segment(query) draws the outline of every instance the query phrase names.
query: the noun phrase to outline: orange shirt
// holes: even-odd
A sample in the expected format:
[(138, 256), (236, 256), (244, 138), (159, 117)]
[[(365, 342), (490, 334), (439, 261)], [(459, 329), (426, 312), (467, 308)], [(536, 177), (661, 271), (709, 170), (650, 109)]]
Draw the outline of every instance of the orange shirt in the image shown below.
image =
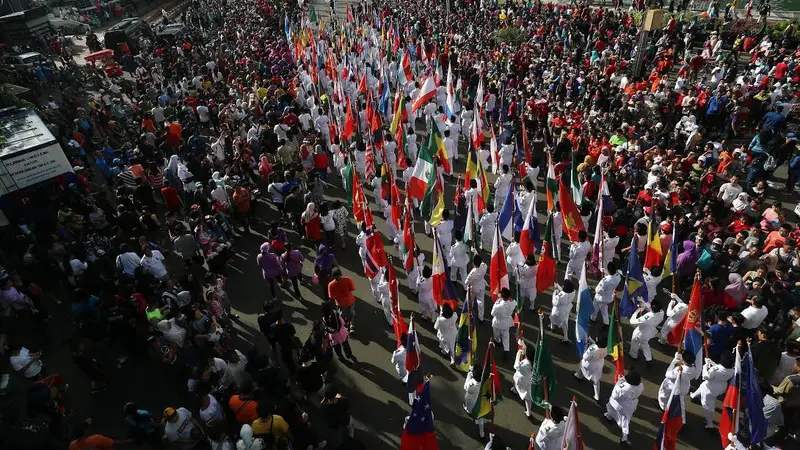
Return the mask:
[(786, 241), (786, 238), (782, 237), (779, 231), (771, 231), (767, 236), (765, 240), (765, 245), (762, 253), (767, 253), (776, 248), (782, 248)]
[(239, 395), (233, 395), (229, 401), (229, 406), (233, 412), (234, 411), (237, 422), (241, 424), (249, 424), (259, 418), (257, 411), (257, 402), (252, 400), (242, 400)]
[(339, 307), (349, 307), (354, 303), (355, 297), (353, 294), (355, 286), (352, 280), (348, 277), (343, 277), (331, 281), (328, 285), (328, 296), (335, 301)]
[(97, 450), (114, 449), (114, 440), (100, 434), (96, 434), (81, 439), (77, 439), (72, 441), (69, 446), (69, 450), (93, 449)]

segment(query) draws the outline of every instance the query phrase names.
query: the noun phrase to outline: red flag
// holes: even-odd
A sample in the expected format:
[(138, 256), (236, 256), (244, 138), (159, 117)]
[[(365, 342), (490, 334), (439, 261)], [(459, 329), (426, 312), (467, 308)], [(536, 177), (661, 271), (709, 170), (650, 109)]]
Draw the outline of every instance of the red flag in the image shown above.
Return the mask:
[(346, 107), (346, 117), (342, 137), (345, 139), (349, 139), (355, 130), (355, 122), (354, 118), (350, 99), (348, 96)]
[(502, 289), (509, 287), (509, 278), (503, 246), (498, 224), (496, 228), (493, 244), (490, 265), (490, 294), (492, 302), (496, 301)]
[(358, 92), (367, 94), (367, 75), (366, 71), (365, 71), (360, 80), (358, 88)]
[(399, 126), (396, 133), (395, 138), (397, 148), (396, 152), (397, 152), (396, 160), (398, 169), (404, 170), (408, 168), (406, 157), (404, 150), (405, 144), (405, 131), (403, 127)]
[(564, 232), (568, 235), (570, 242), (579, 242), (579, 232), (585, 229), (578, 209), (572, 198), (571, 190), (564, 183), (562, 178), (559, 178), (559, 201), (562, 214), (563, 226)]
[(411, 271), (414, 265), (414, 250), (415, 246), (414, 237), (414, 231), (412, 223), (413, 219), (413, 211), (411, 207), (411, 203), (410, 198), (406, 195), (406, 208), (403, 232), (403, 244), (406, 249), (406, 255), (404, 263), (404, 267), (407, 272)]
[(392, 304), (391, 307), (392, 313), (393, 327), (397, 342), (398, 348), (402, 343), (401, 336), (408, 331), (408, 327), (402, 316), (399, 305), (399, 286), (394, 267), (392, 264), (388, 264), (388, 279)]
[(741, 356), (737, 345), (734, 370), (734, 375), (729, 382), (723, 404), (719, 426), (719, 432), (722, 442), (723, 448), (727, 448), (730, 442), (728, 437), (731, 433), (736, 434), (736, 425), (739, 419), (740, 398), (741, 372)]
[(391, 195), (390, 199), (391, 209), (391, 215), (390, 219), (396, 230), (400, 229), (401, 209), (401, 201), (400, 192), (395, 179), (393, 175), (390, 175), (391, 183)]
[(702, 314), (703, 306), (701, 292), (701, 285), (699, 279), (695, 278), (693, 283), (690, 300), (687, 312), (681, 321), (668, 333), (667, 340), (670, 345), (679, 345), (681, 341), (700, 330), (702, 325)]
[(352, 198), (353, 214), (357, 223), (361, 223), (365, 221), (364, 205), (367, 203), (361, 185), (357, 170), (351, 166), (352, 178)]

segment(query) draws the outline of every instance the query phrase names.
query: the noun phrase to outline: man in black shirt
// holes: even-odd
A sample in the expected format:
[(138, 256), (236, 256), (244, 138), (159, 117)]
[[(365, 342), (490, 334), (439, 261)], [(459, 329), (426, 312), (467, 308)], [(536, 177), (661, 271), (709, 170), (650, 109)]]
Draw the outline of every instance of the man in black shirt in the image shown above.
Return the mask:
[[(278, 344), (277, 350), (273, 345), (273, 351), (280, 354), (280, 359), (289, 371), (290, 375), (294, 375), (296, 370), (294, 360), (295, 349), (298, 347), (295, 341), (297, 341), (295, 329), (292, 324), (286, 322), (282, 314), (282, 310), (278, 309), (275, 314), (277, 319), (275, 323), (271, 324), (268, 333), (268, 338), (273, 342)], [(277, 353), (275, 357), (277, 360)]]

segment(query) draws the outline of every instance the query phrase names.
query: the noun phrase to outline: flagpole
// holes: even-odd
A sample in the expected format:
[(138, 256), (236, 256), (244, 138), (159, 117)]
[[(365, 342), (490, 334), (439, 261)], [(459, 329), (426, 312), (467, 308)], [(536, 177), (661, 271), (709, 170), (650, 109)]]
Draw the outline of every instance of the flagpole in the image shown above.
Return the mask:
[(738, 434), (740, 417), (740, 407), (741, 401), (740, 397), (742, 389), (743, 374), (741, 372), (741, 355), (742, 341), (740, 340), (736, 348), (736, 360), (738, 360), (739, 376), (738, 384), (737, 389), (737, 401), (734, 407), (734, 429), (733, 433), (734, 435)]
[(583, 450), (584, 444), (582, 437), (580, 424), (578, 404), (577, 399), (574, 394), (572, 401), (575, 407), (575, 418), (574, 416), (577, 441), (577, 450)]
[[(682, 338), (679, 344), (678, 351), (682, 353), (685, 341), (685, 340), (687, 333), (687, 328), (686, 323), (684, 323), (684, 327), (683, 334)], [(699, 281), (700, 277), (700, 271), (699, 267), (696, 271), (695, 278), (694, 276), (694, 281)], [(693, 288), (691, 289), (694, 289), (694, 284), (693, 282)], [(673, 275), (673, 279), (674, 281), (674, 277)]]

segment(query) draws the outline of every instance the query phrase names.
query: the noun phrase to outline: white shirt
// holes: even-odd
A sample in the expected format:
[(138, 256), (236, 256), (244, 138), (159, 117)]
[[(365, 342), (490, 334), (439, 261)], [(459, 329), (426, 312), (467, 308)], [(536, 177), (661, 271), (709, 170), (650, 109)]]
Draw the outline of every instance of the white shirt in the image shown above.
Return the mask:
[(209, 109), (208, 107), (204, 105), (199, 105), (196, 110), (199, 118), (200, 123), (206, 123), (210, 121), (210, 116)]
[(720, 188), (719, 193), (722, 199), (726, 206), (730, 206), (735, 198), (743, 191), (742, 187), (738, 185), (734, 185), (730, 183), (724, 183)]
[(176, 410), (176, 412), (178, 419), (175, 423), (167, 421), (164, 428), (164, 433), (169, 441), (186, 440), (191, 439), (191, 432), (194, 428), (194, 425), (191, 420), (192, 416), (191, 412), (185, 408), (181, 407)]
[(751, 305), (742, 311), (742, 315), (744, 316), (745, 320), (742, 327), (746, 329), (755, 329), (759, 327), (762, 322), (768, 314), (768, 310), (766, 306), (761, 306), (760, 308), (756, 308)]
[(141, 259), (140, 263), (144, 270), (160, 280), (167, 275), (167, 270), (163, 262), (165, 258), (161, 252), (157, 250), (152, 250), (152, 256), (149, 257), (145, 255)]
[(136, 253), (132, 252), (128, 252), (123, 254), (118, 255), (116, 259), (116, 266), (122, 270), (126, 275), (133, 276), (136, 267), (140, 266), (141, 262), (139, 257)]
[[(10, 364), (15, 371), (20, 371), (31, 362), (32, 358), (30, 351), (23, 346), (20, 350), (19, 355), (9, 357)], [(42, 363), (40, 359), (30, 364), (23, 373), (25, 378), (30, 378), (39, 375), (42, 369)]]

